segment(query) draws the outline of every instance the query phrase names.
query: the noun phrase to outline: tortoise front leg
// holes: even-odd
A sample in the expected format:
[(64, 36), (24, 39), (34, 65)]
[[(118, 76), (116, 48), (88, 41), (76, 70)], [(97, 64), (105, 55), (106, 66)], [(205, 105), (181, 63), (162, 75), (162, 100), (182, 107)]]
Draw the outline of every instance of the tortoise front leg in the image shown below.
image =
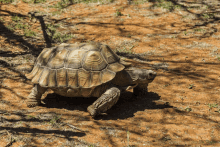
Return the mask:
[(113, 87), (109, 89), (103, 94), (91, 105), (87, 108), (87, 110), (90, 114), (90, 115), (94, 117), (94, 116), (99, 114), (103, 112), (105, 112), (113, 106), (118, 100), (120, 96), (120, 90), (118, 88), (114, 87)]
[(28, 99), (26, 103), (28, 107), (33, 107), (37, 106), (41, 104), (41, 98), (42, 94), (44, 94), (46, 90), (47, 89), (40, 86), (41, 85), (36, 84), (32, 89), (31, 93), (29, 94)]
[(147, 94), (148, 92), (148, 86), (147, 88), (148, 85), (147, 84), (145, 85), (141, 86), (143, 85), (139, 86), (139, 84), (137, 87), (133, 88), (133, 95), (136, 96), (143, 96)]

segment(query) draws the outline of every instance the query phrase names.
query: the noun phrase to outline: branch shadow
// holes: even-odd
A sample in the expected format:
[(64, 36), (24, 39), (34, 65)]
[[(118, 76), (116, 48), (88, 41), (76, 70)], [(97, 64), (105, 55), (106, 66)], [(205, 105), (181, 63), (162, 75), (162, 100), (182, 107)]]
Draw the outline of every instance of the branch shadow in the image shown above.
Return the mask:
[(37, 12), (29, 12), (29, 14), (31, 17), (31, 18), (35, 17), (34, 18), (38, 19), (41, 25), (41, 27), (43, 34), (46, 45), (47, 49), (48, 48), (52, 47), (51, 40), (51, 39), (47, 33), (46, 30), (47, 29), (46, 26), (44, 19), (44, 16), (47, 16), (45, 15), (36, 15)]
[(8, 130), (15, 133), (12, 134), (26, 133), (30, 133), (33, 135), (31, 136), (36, 136), (38, 134), (49, 134), (53, 135), (51, 134), (61, 135), (65, 136), (65, 138), (71, 139), (69, 138), (75, 136), (82, 137), (86, 135), (85, 133), (77, 132), (68, 131), (52, 130), (42, 130), (35, 128), (31, 128), (21, 127), (17, 128), (5, 127), (1, 127), (0, 130)]
[[(26, 51), (21, 54), (24, 55), (30, 53), (36, 56), (37, 55), (38, 55), (40, 51), (39, 49), (35, 47), (36, 46), (32, 44), (23, 39), (24, 38), (20, 35), (15, 34), (14, 32), (10, 30), (6, 27), (0, 22), (0, 36), (2, 36), (6, 38), (5, 42), (9, 42), (8, 43), (23, 49)], [(1, 52), (0, 56), (4, 56), (6, 57), (10, 55), (6, 55), (11, 53), (9, 52)], [(12, 57), (17, 56), (11, 54), (10, 56)], [(19, 44), (15, 43), (18, 42), (19, 42)]]

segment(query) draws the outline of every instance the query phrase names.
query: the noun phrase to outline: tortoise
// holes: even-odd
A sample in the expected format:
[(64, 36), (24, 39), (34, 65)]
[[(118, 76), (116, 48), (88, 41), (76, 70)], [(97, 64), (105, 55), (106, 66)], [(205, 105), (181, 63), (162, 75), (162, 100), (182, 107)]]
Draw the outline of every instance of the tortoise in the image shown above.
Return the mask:
[(99, 97), (92, 105), (88, 106), (87, 110), (93, 117), (103, 112), (105, 112), (113, 106), (118, 101), (120, 94), (128, 89), (133, 89), (133, 93), (137, 96), (147, 89), (148, 83), (152, 82), (156, 76), (156, 72), (149, 70), (132, 67), (131, 64), (123, 60), (113, 52), (109, 46), (101, 43), (93, 42), (88, 43), (77, 43), (71, 44), (63, 43), (55, 47), (45, 48), (40, 54), (36, 60), (32, 71), (28, 74), (26, 74), (27, 79), (30, 79), (34, 85), (33, 89), (29, 95), (26, 103), (28, 107), (34, 107), (41, 104), (41, 96), (45, 93), (47, 89), (51, 89), (57, 94), (68, 97)]

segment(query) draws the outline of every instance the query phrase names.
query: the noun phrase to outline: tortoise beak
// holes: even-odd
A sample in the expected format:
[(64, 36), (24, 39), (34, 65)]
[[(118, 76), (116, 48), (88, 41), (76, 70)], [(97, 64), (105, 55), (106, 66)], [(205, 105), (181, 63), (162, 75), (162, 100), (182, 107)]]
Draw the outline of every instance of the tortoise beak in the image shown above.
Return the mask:
[(155, 78), (157, 74), (157, 73), (153, 71), (150, 71), (149, 76), (148, 74), (148, 79), (151, 81), (153, 81)]

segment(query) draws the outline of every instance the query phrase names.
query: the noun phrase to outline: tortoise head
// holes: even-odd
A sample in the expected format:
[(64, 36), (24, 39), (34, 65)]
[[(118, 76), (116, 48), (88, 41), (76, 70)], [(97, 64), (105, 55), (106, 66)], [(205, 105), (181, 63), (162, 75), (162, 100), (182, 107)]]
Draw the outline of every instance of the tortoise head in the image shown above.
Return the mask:
[(128, 72), (132, 79), (132, 84), (139, 84), (137, 85), (141, 87), (144, 86), (144, 88), (146, 84), (147, 86), (149, 82), (150, 84), (154, 79), (156, 77), (157, 73), (151, 70), (143, 69), (136, 68), (134, 67), (130, 67), (132, 68), (127, 68), (126, 71)]
[(148, 84), (152, 82), (156, 76), (157, 74), (157, 73), (151, 70), (135, 68), (136, 67), (133, 67), (125, 69), (128, 73), (130, 76), (132, 80), (132, 85), (135, 85), (133, 89), (133, 91), (134, 95), (138, 96), (139, 95), (145, 95), (148, 90), (147, 91)]

